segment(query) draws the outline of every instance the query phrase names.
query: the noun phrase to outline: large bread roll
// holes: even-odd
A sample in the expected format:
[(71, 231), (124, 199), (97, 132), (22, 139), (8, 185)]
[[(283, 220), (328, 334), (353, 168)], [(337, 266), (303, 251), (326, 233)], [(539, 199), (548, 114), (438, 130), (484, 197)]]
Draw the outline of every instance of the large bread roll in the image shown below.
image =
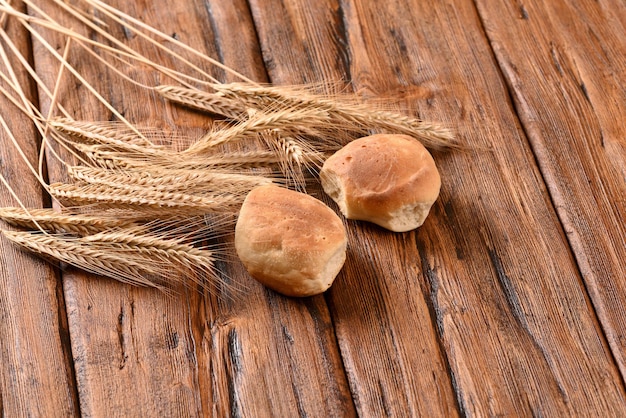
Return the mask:
[(326, 160), (320, 173), (321, 183), (326, 193), (331, 196), (345, 216), (350, 219), (370, 221), (392, 231), (401, 232), (412, 230), (422, 225), (439, 194), (441, 183), (440, 177), (433, 158), (423, 145), (414, 139), (404, 135), (378, 134), (354, 140)]
[(311, 196), (272, 185), (256, 187), (247, 196), (242, 206), (235, 229), (235, 243), (237, 254), (252, 277), (268, 287), (287, 296), (309, 296), (324, 292), (330, 287), (344, 263), (346, 257), (347, 237), (342, 221), (328, 206)]

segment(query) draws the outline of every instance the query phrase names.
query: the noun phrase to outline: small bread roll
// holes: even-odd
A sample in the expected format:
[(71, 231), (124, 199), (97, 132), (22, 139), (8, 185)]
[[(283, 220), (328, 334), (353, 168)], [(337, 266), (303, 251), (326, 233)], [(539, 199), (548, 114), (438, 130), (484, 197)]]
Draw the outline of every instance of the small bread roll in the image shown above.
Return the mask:
[(326, 160), (320, 173), (321, 182), (324, 190), (338, 205), (344, 216), (350, 219), (370, 221), (394, 232), (406, 232), (422, 225), (439, 193), (441, 185), (440, 177), (433, 158), (423, 145), (409, 136), (393, 134), (378, 134), (354, 140)]
[(341, 220), (328, 206), (311, 196), (272, 185), (265, 185), (253, 189), (246, 198), (242, 206), (235, 229), (235, 245), (237, 254), (252, 277), (266, 286), (284, 295), (303, 297), (322, 293), (330, 287), (345, 261), (346, 257), (347, 238), (345, 229)]

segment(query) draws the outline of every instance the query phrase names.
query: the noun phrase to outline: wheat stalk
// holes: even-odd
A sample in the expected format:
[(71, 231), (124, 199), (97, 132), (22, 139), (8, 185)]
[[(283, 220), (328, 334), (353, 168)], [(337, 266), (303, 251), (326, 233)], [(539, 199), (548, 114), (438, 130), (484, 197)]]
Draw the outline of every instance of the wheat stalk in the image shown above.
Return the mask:
[(210, 131), (195, 143), (191, 145), (185, 153), (189, 154), (206, 152), (215, 147), (233, 141), (238, 141), (246, 139), (258, 138), (260, 133), (275, 130), (295, 135), (299, 134), (316, 135), (316, 127), (322, 126), (323, 121), (327, 119), (326, 112), (315, 109), (282, 109), (278, 111), (273, 111), (269, 108), (262, 112), (252, 112), (248, 118), (232, 126), (220, 129)]
[(213, 277), (217, 277), (214, 264), (216, 260), (213, 252), (208, 250), (198, 248), (184, 243), (178, 239), (165, 239), (153, 234), (139, 234), (133, 231), (129, 232), (123, 231), (115, 231), (113, 232), (104, 232), (85, 237), (80, 241), (96, 248), (117, 253), (123, 257), (126, 253), (144, 257), (154, 262), (159, 261), (181, 273), (194, 269), (204, 271)]
[(226, 98), (233, 100), (239, 100), (254, 108), (261, 109), (269, 107), (280, 107), (294, 109), (317, 109), (328, 114), (327, 124), (337, 123), (344, 124), (347, 129), (354, 129), (358, 130), (381, 129), (410, 135), (419, 139), (427, 146), (432, 148), (453, 147), (456, 143), (453, 133), (449, 130), (433, 122), (427, 122), (398, 113), (385, 111), (360, 103), (344, 101), (315, 94), (305, 90), (295, 92), (288, 88), (277, 86), (261, 86), (254, 84), (242, 83), (216, 84), (210, 86)]
[(130, 222), (119, 219), (106, 218), (101, 215), (97, 216), (93, 216), (81, 214), (66, 214), (57, 212), (52, 209), (30, 209), (27, 211), (21, 208), (10, 207), (0, 208), (0, 218), (10, 224), (16, 226), (32, 229), (42, 228), (49, 232), (56, 233), (68, 233), (82, 236), (116, 228), (127, 227)]
[(107, 276), (123, 282), (135, 285), (155, 287), (164, 289), (162, 285), (155, 282), (147, 277), (157, 276), (159, 271), (154, 264), (134, 260), (129, 257), (122, 258), (118, 254), (95, 248), (90, 244), (86, 244), (79, 239), (45, 234), (14, 231), (2, 231), (6, 238), (18, 245), (30, 251), (96, 274)]
[(221, 115), (234, 120), (239, 120), (245, 117), (247, 114), (246, 108), (241, 106), (238, 102), (224, 98), (215, 94), (208, 93), (200, 90), (170, 85), (163, 85), (155, 87), (155, 91), (163, 97), (173, 102), (213, 114)]
[(122, 188), (116, 188), (110, 185), (83, 185), (55, 183), (49, 186), (49, 194), (59, 201), (82, 205), (87, 204), (99, 204), (107, 207), (130, 208), (154, 210), (161, 210), (163, 215), (170, 215), (182, 211), (190, 215), (213, 212), (232, 211), (233, 207), (241, 203), (243, 197), (227, 194), (216, 196), (200, 196), (183, 193), (165, 192), (138, 187), (129, 186)]
[(135, 191), (139, 188), (148, 188), (155, 191), (171, 192), (184, 191), (188, 193), (197, 192), (204, 190), (223, 191), (227, 189), (234, 189), (244, 193), (257, 186), (273, 183), (272, 179), (258, 175), (229, 173), (201, 170), (162, 170), (153, 171), (146, 167), (140, 170), (115, 170), (78, 166), (71, 166), (66, 170), (72, 179), (91, 184), (96, 184)]

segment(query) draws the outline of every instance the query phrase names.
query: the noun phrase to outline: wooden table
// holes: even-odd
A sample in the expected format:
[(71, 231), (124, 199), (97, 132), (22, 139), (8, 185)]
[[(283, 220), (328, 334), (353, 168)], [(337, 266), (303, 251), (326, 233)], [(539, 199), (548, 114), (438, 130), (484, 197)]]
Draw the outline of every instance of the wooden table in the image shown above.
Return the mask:
[[(626, 408), (626, 4), (620, 0), (431, 1), (419, 0), (322, 0), (117, 1), (120, 8), (257, 81), (285, 84), (348, 79), (361, 95), (395, 98), (423, 119), (441, 121), (455, 129), (466, 150), (434, 153), (443, 181), (441, 195), (425, 224), (414, 232), (395, 234), (362, 222), (345, 221), (349, 236), (348, 261), (331, 289), (322, 296), (303, 299), (285, 298), (252, 281), (238, 263), (223, 266), (225, 273), (250, 287), (244, 296), (233, 300), (191, 290), (172, 296), (67, 269), (62, 271), (0, 239), (0, 408), (4, 416), (354, 416), (625, 416)], [(97, 87), (128, 119), (167, 130), (178, 124), (194, 129), (206, 128), (206, 118), (155, 99), (138, 103), (134, 89), (124, 89), (114, 75), (94, 65), (86, 54), (79, 62), (80, 71), (97, 76)], [(3, 132), (0, 138), (0, 169), (25, 203), (34, 208), (50, 204)], [(66, 82), (58, 98), (78, 118), (100, 120), (112, 117), (75, 80)], [(6, 29), (32, 59), (42, 79), (54, 83), (59, 65), (10, 18)], [(30, 159), (37, 158), (37, 133), (12, 105), (2, 101), (4, 115)], [(135, 67), (131, 76), (150, 83), (156, 76), (149, 68)], [(50, 101), (30, 84), (29, 93), (45, 112)], [(47, 170), (51, 181), (63, 179), (62, 166), (52, 161)], [(137, 42), (133, 34), (113, 26), (110, 31), (131, 45)], [(15, 206), (14, 198), (2, 187), (0, 205)], [(51, 36), (53, 46), (62, 54), (65, 45)], [(214, 75), (225, 81), (231, 77), (217, 69)], [(158, 50), (145, 51), (159, 58)]]

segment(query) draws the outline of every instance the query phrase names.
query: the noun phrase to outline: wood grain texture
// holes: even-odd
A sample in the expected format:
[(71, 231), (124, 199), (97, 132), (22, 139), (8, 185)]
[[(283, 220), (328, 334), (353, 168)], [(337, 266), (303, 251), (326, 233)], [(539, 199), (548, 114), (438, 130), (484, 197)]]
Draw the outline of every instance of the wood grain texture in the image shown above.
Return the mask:
[[(395, 235), (352, 222), (346, 222), (349, 233), (349, 253), (347, 263), (328, 296), (344, 361), (359, 416), (403, 415), (414, 416), (455, 416), (458, 411), (452, 384), (429, 313), (429, 308), (415, 275), (419, 272), (414, 260), (408, 259), (404, 249), (406, 242), (401, 235)], [(336, 1), (314, 2), (251, 1), (251, 5), (270, 78), (275, 85), (349, 79), (347, 37), (343, 11)], [(401, 259), (410, 262), (403, 266)], [(319, 197), (330, 201), (320, 193)], [(409, 239), (410, 247), (415, 248)]]
[[(468, 414), (489, 415), (557, 415), (576, 414), (581, 410), (608, 414), (624, 408), (624, 388), (586, 295), (563, 234), (520, 128), (486, 41), (481, 22), (471, 2), (442, 3), (436, 7), (399, 1), (384, 7), (367, 6), (360, 2), (348, 3), (346, 15), (358, 17), (348, 30), (360, 23), (362, 33), (351, 40), (353, 78), (358, 84), (375, 85), (375, 89), (397, 89), (407, 85), (435, 85), (430, 99), (416, 104), (421, 117), (456, 121), (461, 137), (471, 146), (490, 148), (491, 152), (450, 155), (440, 158), (444, 178), (443, 195), (432, 222), (417, 234), (417, 241), (439, 321), (443, 323), (440, 332), (456, 383), (462, 409)], [(390, 49), (400, 51), (399, 55), (387, 53)]]
[[(463, 415), (570, 415), (582, 410), (608, 413), (625, 408), (623, 384), (587, 296), (575, 263), (526, 139), (515, 113), (472, 2), (355, 2), (308, 7), (290, 2), (252, 2), (263, 51), (271, 51), (271, 56), (287, 57), (291, 50), (301, 51), (293, 61), (287, 59), (270, 69), (271, 80), (284, 84), (308, 79), (302, 73), (306, 57), (313, 65), (311, 73), (320, 77), (337, 77), (329, 68), (345, 59), (329, 39), (309, 38), (308, 33), (337, 34), (338, 29), (346, 32), (349, 69), (338, 77), (350, 75), (356, 89), (366, 94), (396, 95), (408, 101), (422, 118), (447, 121), (455, 126), (472, 151), (437, 155), (444, 180), (442, 197), (424, 227), (415, 233), (391, 237), (386, 232), (352, 223), (351, 253), (354, 261), (348, 264), (344, 278), (328, 293), (339, 341), (359, 412), (365, 415), (404, 411), (426, 414), (434, 412), (416, 409), (425, 404), (440, 413), (449, 412), (448, 397), (433, 398), (433, 387), (415, 385), (414, 379), (429, 361), (437, 371), (449, 365), (453, 388)], [(414, 342), (419, 341), (426, 347), (434, 329), (441, 340), (444, 354), (439, 358), (436, 347), (419, 352)], [(431, 328), (420, 337), (409, 333), (426, 321)], [(343, 15), (343, 27), (325, 15), (335, 9), (335, 17)], [(284, 10), (280, 19), (269, 19), (269, 10)], [(355, 326), (355, 312), (366, 318), (362, 327)], [(275, 36), (281, 30), (295, 33), (289, 38)], [(388, 373), (381, 377), (381, 353)], [(430, 307), (430, 318), (426, 318), (424, 306)], [(356, 298), (352, 292), (356, 287), (362, 290)], [(324, 58), (320, 65), (311, 57)]]
[[(331, 318), (322, 296), (303, 302), (286, 299), (268, 291), (248, 277), (238, 263), (220, 265), (226, 280), (235, 280), (249, 287), (246, 292), (229, 301), (227, 292), (218, 297), (192, 289), (171, 297), (152, 290), (136, 289), (74, 271), (65, 272), (65, 291), (82, 413), (89, 416), (261, 416), (271, 412), (281, 416), (324, 416), (353, 415), (353, 406), (335, 340)], [(198, 2), (191, 5), (167, 2), (129, 5), (123, 2), (118, 7), (209, 55), (223, 58), (230, 66), (263, 82), (265, 76), (255, 44), (255, 34), (245, 2)], [(211, 122), (199, 114), (169, 106), (133, 86), (125, 85), (86, 56), (72, 57), (106, 97), (132, 121), (170, 131), (180, 124), (191, 134), (199, 134)], [(80, 119), (105, 120), (111, 117), (83, 88), (74, 89), (74, 82), (68, 82), (62, 91), (64, 105)], [(158, 76), (148, 68), (129, 68), (131, 75), (151, 84), (159, 82)], [(139, 40), (115, 24), (109, 30), (136, 47)], [(34, 48), (38, 68), (57, 68), (40, 49)], [(56, 180), (64, 178), (63, 167), (51, 161), (50, 178)], [(164, 62), (169, 58), (150, 49), (141, 51), (154, 58)], [(208, 68), (216, 77), (230, 78), (221, 71)], [(51, 70), (49, 80), (54, 80), (55, 72)], [(251, 46), (242, 50), (241, 44)]]
[[(72, 415), (76, 413), (78, 405), (74, 380), (63, 297), (58, 276), (51, 265), (24, 252), (11, 245), (6, 239), (0, 238), (0, 410), (3, 416), (37, 416)], [(44, 203), (42, 189), (12, 144), (5, 130), (0, 127), (0, 172), (10, 184), (15, 186), (15, 191), (20, 200), (29, 207), (41, 207)], [(17, 133), (16, 139), (31, 164), (36, 164), (37, 146), (37, 133), (29, 120), (3, 97), (0, 101), (2, 116), (11, 131)], [(5, 28), (24, 56), (30, 56), (30, 46), (27, 37), (21, 27), (14, 22), (9, 22)], [(0, 206), (17, 206), (17, 202), (2, 184), (0, 188)], [(24, 86), (25, 93), (32, 101), (34, 90), (23, 73), (16, 68), (17, 81)], [(10, 74), (7, 66), (2, 62), (0, 70), (3, 74)], [(8, 53), (11, 63), (17, 62), (12, 54)], [(0, 229), (10, 228), (0, 221)], [(2, 88), (10, 89), (7, 83), (2, 82)]]
[[(621, 1), (541, 2), (537, 1), (495, 6), (479, 1), (478, 5), (493, 48), (507, 82), (558, 214), (594, 305), (623, 376), (626, 372), (626, 312), (623, 302), (626, 291), (626, 201), (626, 64), (625, 25), (626, 5)], [(531, 49), (520, 51), (518, 43), (535, 45)]]
[[(433, 153), (443, 178), (442, 193), (423, 227), (408, 233), (392, 233), (363, 222), (345, 221), (349, 236), (348, 261), (331, 289), (323, 296), (304, 299), (284, 298), (254, 282), (237, 261), (218, 263), (224, 282), (246, 285), (242, 294), (181, 287), (173, 297), (65, 268), (60, 272), (0, 240), (0, 411), (7, 416), (428, 416), (621, 416), (626, 414), (625, 372), (626, 218), (626, 6), (622, 0), (533, 0), (497, 2), (482, 0), (392, 0), (385, 2), (370, 0), (194, 0), (187, 2), (134, 0), (111, 3), (175, 38), (216, 58), (254, 80), (279, 84), (344, 80), (363, 97), (384, 99), (421, 118), (443, 122), (457, 130), (466, 150)], [(69, 59), (126, 118), (169, 134), (200, 135), (212, 122), (199, 113), (165, 103), (161, 98), (122, 80), (74, 45)], [(39, 207), (47, 201), (5, 135), (0, 131), (0, 169), (28, 206)], [(78, 119), (115, 120), (81, 84), (65, 73), (58, 99)], [(51, 86), (58, 76), (58, 62), (10, 22), (9, 30), (24, 51), (30, 50), (38, 73)], [(36, 156), (37, 133), (11, 106), (0, 100), (1, 110), (31, 160)], [(172, 63), (171, 58), (98, 12), (115, 36), (157, 61)], [(169, 81), (145, 65), (136, 64), (123, 71), (144, 84)], [(51, 182), (67, 178), (62, 164), (52, 158), (48, 161)], [(219, 80), (236, 80), (233, 75), (190, 57)], [(44, 113), (51, 107), (49, 98), (29, 87)], [(62, 53), (66, 41), (47, 32), (52, 47)], [(74, 29), (82, 26), (57, 10), (51, 13)], [(0, 186), (0, 205), (16, 205), (11, 196)], [(309, 192), (337, 209), (315, 184)], [(51, 0), (37, 2), (52, 12)]]

